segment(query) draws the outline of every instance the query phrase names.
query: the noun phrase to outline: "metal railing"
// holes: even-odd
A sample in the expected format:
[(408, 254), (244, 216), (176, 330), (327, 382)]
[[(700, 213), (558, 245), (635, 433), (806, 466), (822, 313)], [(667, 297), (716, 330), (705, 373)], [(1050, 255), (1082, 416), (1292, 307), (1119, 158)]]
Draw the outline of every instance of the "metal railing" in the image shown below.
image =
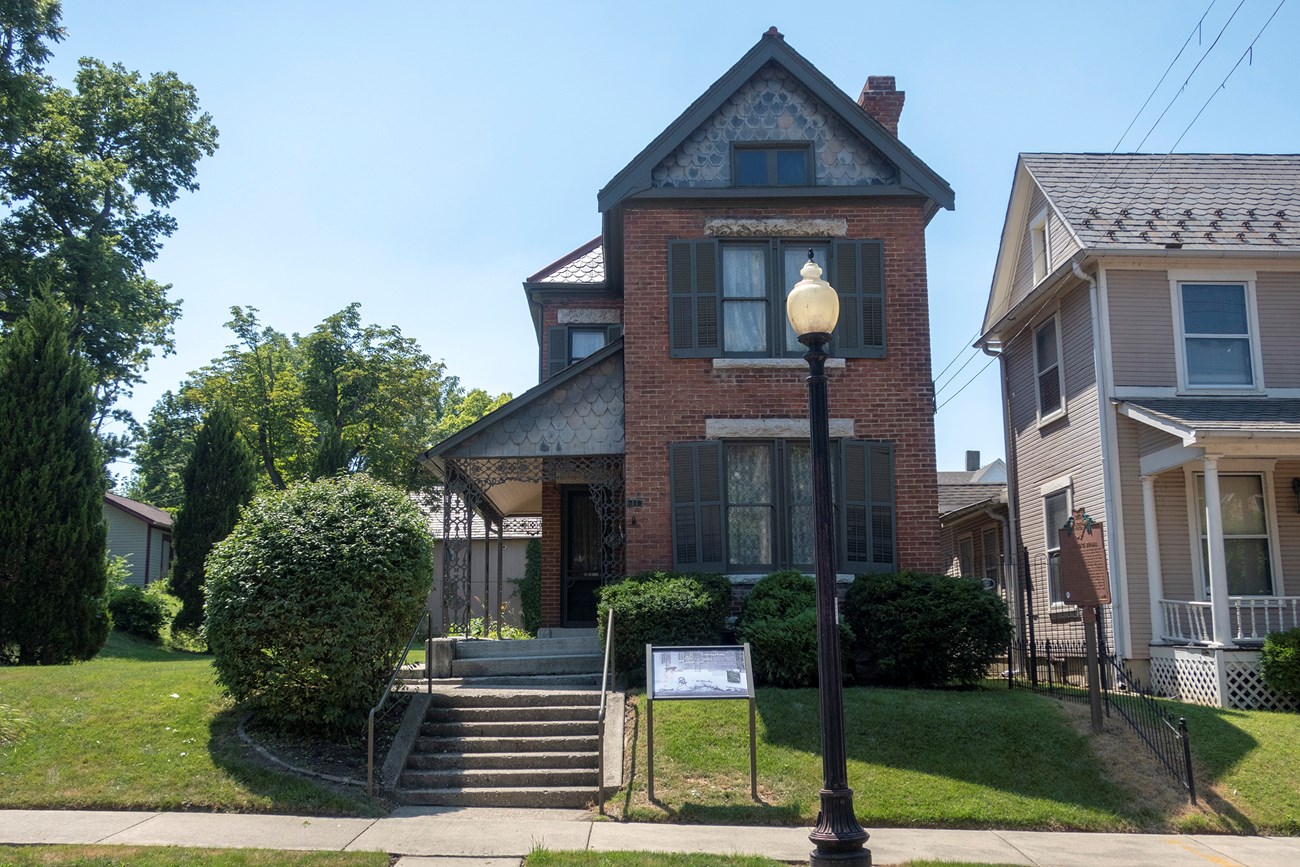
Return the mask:
[(375, 722), (392, 695), (393, 687), (404, 667), (412, 645), (424, 626), (425, 630), (425, 656), (424, 675), (427, 691), (432, 694), (431, 662), (430, 658), (433, 626), (431, 609), (426, 609), (410, 635), (403, 652), (387, 682), (377, 704), (370, 709), (368, 716), (367, 751), (367, 775), (366, 780), (367, 794), (373, 796), (374, 792), (374, 764)]
[(598, 713), (598, 810), (600, 815), (605, 815), (605, 729), (607, 690), (615, 681), (614, 661), (614, 610), (612, 606), (608, 612), (602, 672), (600, 703)]
[[(1229, 596), (1227, 601), (1231, 626), (1231, 640), (1236, 641), (1262, 641), (1269, 633), (1300, 626), (1300, 596), (1274, 597), (1255, 597)], [(1212, 622), (1212, 603), (1204, 601), (1187, 601), (1164, 599), (1160, 600), (1164, 640), (1206, 643), (1214, 640)]]

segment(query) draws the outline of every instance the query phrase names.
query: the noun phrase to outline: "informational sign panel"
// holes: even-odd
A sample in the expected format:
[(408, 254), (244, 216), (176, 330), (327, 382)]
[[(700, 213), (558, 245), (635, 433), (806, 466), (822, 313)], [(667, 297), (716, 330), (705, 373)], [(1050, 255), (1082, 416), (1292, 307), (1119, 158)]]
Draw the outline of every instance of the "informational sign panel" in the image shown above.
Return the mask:
[(1060, 577), (1064, 601), (1068, 604), (1087, 608), (1110, 604), (1110, 586), (1102, 523), (1084, 520), (1080, 510), (1075, 516), (1071, 527), (1059, 529), (1060, 549)]
[(748, 646), (654, 647), (647, 645), (647, 684), (650, 700), (699, 699), (746, 699), (754, 696), (748, 656)]

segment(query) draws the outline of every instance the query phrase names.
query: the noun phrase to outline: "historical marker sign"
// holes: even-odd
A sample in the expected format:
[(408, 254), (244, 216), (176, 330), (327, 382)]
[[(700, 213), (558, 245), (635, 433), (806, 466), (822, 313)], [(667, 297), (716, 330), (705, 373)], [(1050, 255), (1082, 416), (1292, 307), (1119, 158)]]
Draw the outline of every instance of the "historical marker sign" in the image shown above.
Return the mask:
[(648, 647), (649, 662), (647, 683), (651, 700), (753, 698), (753, 687), (749, 672), (747, 646)]
[(1109, 579), (1102, 523), (1091, 521), (1079, 508), (1075, 513), (1068, 527), (1059, 530), (1060, 548), (1060, 578), (1065, 603), (1081, 607), (1092, 607), (1110, 604)]

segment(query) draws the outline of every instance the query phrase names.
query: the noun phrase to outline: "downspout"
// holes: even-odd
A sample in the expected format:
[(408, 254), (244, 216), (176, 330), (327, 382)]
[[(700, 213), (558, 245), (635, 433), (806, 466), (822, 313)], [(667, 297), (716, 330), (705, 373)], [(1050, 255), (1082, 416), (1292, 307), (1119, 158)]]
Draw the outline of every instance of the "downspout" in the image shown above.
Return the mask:
[(999, 378), (1002, 406), (1004, 442), (1004, 450), (1006, 454), (1008, 498), (1008, 518), (997, 517), (1004, 527), (1004, 557), (1011, 566), (1012, 575), (1007, 584), (1010, 592), (1008, 601), (1016, 613), (1017, 633), (1022, 639), (1026, 636), (1027, 624), (1023, 622), (1023, 608), (1020, 603), (1021, 588), (1019, 584), (1020, 569), (1018, 539), (1018, 473), (1011, 422), (1007, 362), (1003, 351), (992, 350), (985, 342), (979, 346), (985, 354), (999, 359)]
[(1107, 522), (1114, 531), (1109, 534), (1107, 556), (1112, 599), (1123, 616), (1112, 618), (1115, 649), (1123, 659), (1133, 659), (1129, 623), (1130, 613), (1124, 557), (1123, 520), (1119, 487), (1117, 446), (1109, 398), (1112, 391), (1103, 358), (1107, 343), (1103, 341), (1098, 280), (1082, 270), (1077, 261), (1070, 260), (1074, 276), (1088, 284), (1094, 353), (1094, 376), (1096, 386), (1100, 441), (1100, 454), (1103, 478), (1103, 505)]

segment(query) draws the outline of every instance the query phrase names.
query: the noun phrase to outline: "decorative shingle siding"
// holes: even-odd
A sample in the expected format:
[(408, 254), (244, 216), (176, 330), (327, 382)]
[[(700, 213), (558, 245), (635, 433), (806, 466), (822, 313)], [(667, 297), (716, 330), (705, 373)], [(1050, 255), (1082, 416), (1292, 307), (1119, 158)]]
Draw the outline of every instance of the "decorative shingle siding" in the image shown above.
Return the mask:
[(894, 443), (899, 566), (934, 571), (940, 567), (931, 388), (923, 212), (921, 202), (881, 199), (867, 203), (757, 204), (740, 208), (647, 204), (626, 210), (623, 224), (625, 243), (624, 334), (626, 425), (626, 494), (643, 504), (628, 509), (627, 564), (629, 571), (666, 567), (672, 563), (669, 478), (666, 469), (669, 443), (703, 440), (707, 418), (799, 418), (807, 415), (806, 368), (716, 370), (710, 358), (669, 358), (667, 241), (704, 237), (707, 217), (826, 217), (847, 219), (849, 237), (882, 240), (884, 246), (888, 352), (884, 359), (848, 359), (843, 370), (829, 370), (830, 416), (856, 419), (856, 438)]
[(870, 145), (848, 129), (840, 120), (779, 66), (769, 62), (679, 148), (652, 171), (652, 182), (655, 187), (725, 187), (731, 184), (731, 142), (812, 142), (816, 184), (834, 186), (889, 184), (898, 183), (898, 170)]

